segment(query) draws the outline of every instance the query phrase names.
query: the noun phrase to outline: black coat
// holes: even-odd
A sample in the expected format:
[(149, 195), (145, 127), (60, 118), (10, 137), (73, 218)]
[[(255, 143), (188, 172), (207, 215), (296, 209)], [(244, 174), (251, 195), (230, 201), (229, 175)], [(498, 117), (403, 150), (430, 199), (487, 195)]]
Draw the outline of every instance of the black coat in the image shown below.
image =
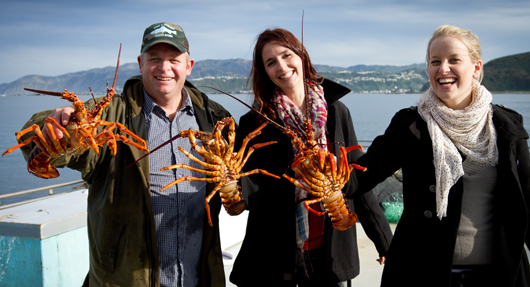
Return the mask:
[[(401, 167), (403, 172), (404, 211), (396, 229), (383, 273), (382, 286), (450, 286), (452, 262), (457, 232), (460, 220), (463, 189), (462, 178), (450, 189), (447, 216), (440, 221), (436, 215), (435, 185), (432, 144), (426, 123), (420, 116), (415, 107), (398, 111), (383, 135), (376, 138), (366, 154), (359, 159), (358, 163), (367, 167), (367, 172), (357, 174), (360, 192), (369, 190)], [(514, 111), (494, 105), (493, 119), (496, 131), (499, 156), (497, 181), (494, 193), (494, 260), (495, 269), (494, 280), (491, 286), (527, 286), (528, 264), (524, 247), (529, 219), (528, 204), (530, 193), (530, 161), (527, 141), (528, 135), (522, 124), (522, 116)]]
[[(242, 179), (242, 190), (248, 203), (249, 214), (245, 238), (230, 275), (230, 281), (241, 286), (278, 286), (284, 281), (294, 277), (295, 260), (297, 249), (296, 245), (295, 208), (295, 186), (284, 178), (277, 179), (259, 174)], [(359, 274), (359, 262), (356, 238), (356, 230), (354, 226), (345, 231), (338, 231), (333, 228), (328, 217), (326, 221), (326, 261), (328, 279), (335, 281), (344, 281), (353, 278)], [(262, 134), (251, 141), (249, 145), (271, 141), (278, 143), (255, 150), (244, 167), (246, 171), (259, 168), (280, 176), (285, 173), (294, 176), (290, 166), (294, 158), (290, 139), (278, 129), (269, 124), (262, 130)], [(339, 145), (352, 146), (357, 144), (349, 110), (338, 99), (350, 91), (346, 88), (330, 81), (325, 81), (323, 85), (328, 108), (327, 130), (331, 141), (337, 143), (336, 152)], [(373, 194), (373, 192), (356, 198), (355, 205), (352, 200), (347, 200), (352, 212), (356, 212), (367, 234), (374, 242), (380, 254), (385, 254), (392, 238), (392, 234), (388, 223)], [(256, 115), (250, 112), (241, 117), (236, 141), (237, 151), (244, 137), (258, 127), (261, 123)], [(347, 154), (351, 162), (362, 154), (358, 149)], [(345, 186), (343, 190), (353, 189), (356, 185), (355, 176)]]

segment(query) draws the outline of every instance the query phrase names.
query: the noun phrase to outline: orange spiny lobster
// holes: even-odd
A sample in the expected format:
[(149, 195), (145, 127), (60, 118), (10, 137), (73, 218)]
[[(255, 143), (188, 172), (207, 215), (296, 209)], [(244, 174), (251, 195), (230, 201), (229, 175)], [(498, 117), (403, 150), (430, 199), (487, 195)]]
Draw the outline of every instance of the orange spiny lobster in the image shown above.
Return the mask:
[[(352, 213), (344, 199), (342, 189), (348, 180), (351, 172), (354, 168), (364, 170), (365, 168), (355, 164), (349, 164), (347, 160), (347, 152), (363, 147), (358, 145), (349, 148), (339, 147), (339, 159), (338, 166), (334, 155), (319, 146), (314, 137), (309, 116), (304, 121), (304, 131), (305, 141), (299, 137), (291, 130), (287, 128), (284, 132), (290, 137), (293, 144), (298, 152), (295, 157), (291, 166), (294, 172), (298, 175), (299, 179), (292, 178), (285, 174), (283, 176), (297, 186), (307, 191), (311, 194), (317, 197), (317, 199), (304, 201), (304, 206), (310, 211), (320, 216), (327, 213), (330, 217), (334, 227), (338, 230), (346, 230), (358, 221), (356, 214)], [(322, 202), (325, 211), (318, 212), (308, 206), (317, 202)], [(304, 49), (303, 42), (303, 17), (304, 13), (302, 13), (302, 49)], [(307, 83), (304, 82), (304, 92), (307, 96)], [(306, 110), (309, 113), (311, 107), (307, 106)], [(308, 106), (309, 101), (305, 100)], [(305, 79), (305, 70), (303, 73)]]
[[(250, 140), (260, 134), (262, 129), (268, 124), (266, 123), (262, 124), (259, 128), (246, 136), (240, 149), (237, 153), (234, 153), (235, 129), (235, 123), (232, 117), (221, 119), (217, 122), (211, 134), (195, 130), (182, 131), (177, 135), (151, 151), (152, 153), (172, 141), (180, 137), (189, 139), (191, 146), (203, 157), (203, 161), (197, 158), (189, 152), (178, 146), (179, 150), (192, 160), (207, 168), (209, 170), (202, 170), (180, 163), (160, 169), (165, 170), (180, 168), (191, 170), (207, 175), (207, 178), (201, 178), (190, 176), (181, 177), (162, 188), (162, 190), (184, 181), (203, 181), (217, 184), (205, 200), (205, 206), (210, 226), (213, 226), (211, 218), (209, 203), (212, 197), (219, 191), (222, 203), (226, 211), (229, 215), (240, 215), (246, 208), (246, 201), (242, 198), (240, 188), (237, 182), (239, 178), (253, 174), (261, 173), (278, 179), (281, 178), (264, 170), (258, 169), (243, 173), (239, 173), (254, 150), (275, 143), (274, 141), (263, 143), (255, 144), (249, 148), (245, 157), (244, 153), (247, 145)], [(227, 124), (229, 128), (228, 133), (228, 141), (223, 138), (222, 131)], [(202, 147), (196, 143), (196, 139), (202, 140)]]
[[(305, 120), (304, 124), (305, 126), (306, 144), (293, 132), (289, 130), (286, 133), (291, 139), (298, 151), (291, 166), (294, 172), (298, 175), (299, 179), (295, 179), (285, 174), (283, 176), (297, 186), (307, 191), (318, 198), (304, 201), (304, 206), (310, 211), (320, 216), (326, 213), (329, 215), (334, 226), (338, 230), (346, 230), (358, 221), (356, 214), (352, 213), (344, 199), (342, 189), (349, 179), (350, 173), (354, 168), (363, 170), (367, 169), (356, 164), (349, 164), (347, 158), (347, 153), (352, 150), (360, 148), (362, 151), (362, 146), (358, 145), (348, 148), (341, 146), (339, 148), (339, 155), (338, 166), (335, 156), (319, 146), (315, 140), (309, 120)], [(325, 211), (319, 212), (312, 209), (309, 205), (317, 202), (322, 202)]]
[[(26, 90), (49, 95), (59, 96), (73, 103), (74, 111), (65, 127), (61, 126), (56, 120), (50, 117), (45, 119), (45, 124), (49, 129), (51, 137), (51, 142), (46, 141), (39, 126), (35, 124), (17, 133), (17, 141), (24, 135), (32, 131), (36, 134), (4, 152), (2, 156), (12, 152), (16, 149), (33, 142), (41, 149), (33, 158), (28, 161), (28, 171), (38, 177), (47, 179), (59, 177), (59, 173), (55, 167), (51, 166), (50, 162), (58, 157), (68, 155), (80, 154), (92, 147), (99, 156), (99, 147), (107, 144), (111, 151), (114, 157), (117, 150), (117, 141), (122, 141), (126, 144), (133, 146), (147, 153), (146, 143), (139, 137), (133, 133), (120, 123), (110, 122), (99, 120), (103, 110), (107, 107), (115, 93), (115, 87), (117, 79), (121, 49), (121, 45), (113, 84), (111, 88), (107, 87), (107, 94), (100, 102), (95, 104), (94, 110), (89, 110), (81, 100), (74, 93), (65, 91), (61, 92), (44, 91), (25, 88)], [(131, 141), (125, 136), (113, 133), (112, 130), (116, 127), (136, 140), (139, 144)], [(63, 138), (58, 139), (53, 129), (54, 126), (63, 132)], [(101, 132), (97, 133), (98, 126), (106, 126)], [(96, 99), (90, 89), (93, 98)]]
[[(296, 133), (288, 128), (279, 125), (252, 107), (233, 96), (218, 89), (212, 88), (237, 100), (249, 108), (267, 122), (272, 124), (284, 132), (290, 139), (298, 151), (291, 166), (293, 170), (299, 177), (299, 179), (292, 178), (285, 174), (283, 176), (297, 186), (304, 189), (318, 198), (313, 200), (305, 200), (304, 205), (308, 210), (320, 216), (326, 213), (329, 215), (334, 226), (338, 230), (346, 230), (358, 221), (356, 214), (352, 213), (344, 199), (342, 191), (343, 186), (348, 182), (351, 171), (355, 168), (363, 171), (367, 169), (356, 164), (349, 164), (347, 158), (347, 153), (355, 149), (363, 148), (359, 145), (347, 148), (342, 146), (339, 149), (339, 157), (338, 166), (334, 155), (321, 148), (314, 138), (314, 134), (311, 128), (311, 124), (309, 119), (304, 120), (305, 130), (305, 140), (300, 138)], [(309, 205), (317, 202), (322, 202), (325, 211), (319, 212), (312, 209)]]

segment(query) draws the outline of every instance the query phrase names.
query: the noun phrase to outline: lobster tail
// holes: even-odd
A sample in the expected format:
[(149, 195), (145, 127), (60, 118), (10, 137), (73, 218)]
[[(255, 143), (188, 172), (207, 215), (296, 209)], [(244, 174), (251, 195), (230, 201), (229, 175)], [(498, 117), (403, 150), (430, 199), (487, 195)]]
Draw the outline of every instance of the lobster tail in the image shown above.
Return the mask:
[(346, 230), (356, 223), (357, 219), (357, 215), (351, 212), (343, 196), (342, 192), (338, 191), (335, 195), (331, 197), (326, 200), (323, 200), (324, 204), (323, 205), (327, 212), (330, 217), (334, 227), (338, 230), (342, 231)]
[(38, 149), (37, 155), (30, 160), (27, 167), (28, 172), (40, 178), (48, 179), (55, 178), (59, 177), (59, 173), (56, 167), (50, 165), (50, 159), (48, 153)]
[(219, 194), (224, 207), (227, 213), (232, 216), (241, 214), (245, 210), (247, 206), (246, 202), (241, 196), (240, 188), (237, 183), (237, 181), (234, 181), (222, 187), (219, 191)]

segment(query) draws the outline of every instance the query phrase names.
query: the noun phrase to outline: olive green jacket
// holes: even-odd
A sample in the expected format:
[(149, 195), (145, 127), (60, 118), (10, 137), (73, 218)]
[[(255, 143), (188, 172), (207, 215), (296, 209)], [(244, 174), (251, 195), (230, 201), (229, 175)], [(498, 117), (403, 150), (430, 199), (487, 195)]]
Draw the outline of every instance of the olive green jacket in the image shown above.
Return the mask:
[[(154, 219), (151, 205), (149, 175), (149, 160), (145, 158), (128, 169), (128, 166), (144, 155), (144, 152), (118, 141), (116, 157), (112, 157), (110, 150), (105, 145), (99, 149), (99, 157), (92, 148), (80, 155), (58, 158), (51, 163), (57, 167), (67, 167), (80, 171), (84, 180), (89, 184), (89, 190), (87, 210), (88, 214), (87, 222), (90, 253), (90, 267), (84, 286), (160, 286), (160, 271)], [(101, 120), (122, 123), (134, 133), (147, 141), (147, 132), (142, 108), (144, 96), (141, 76), (134, 76), (125, 83), (122, 96), (116, 95), (101, 116)], [(204, 238), (202, 244), (200, 286), (225, 286), (225, 280), (220, 243), (218, 216), (212, 216), (213, 227), (210, 227), (205, 216), (204, 221)], [(185, 86), (191, 98), (200, 130), (211, 132), (217, 120), (231, 116), (221, 105), (212, 101), (187, 81)], [(42, 127), (44, 120), (51, 111), (44, 111), (34, 115), (25, 127), (35, 123)], [(219, 214), (221, 204), (218, 194), (210, 202), (213, 215)], [(27, 160), (32, 147), (29, 145), (21, 149)], [(89, 104), (94, 107), (91, 99)]]

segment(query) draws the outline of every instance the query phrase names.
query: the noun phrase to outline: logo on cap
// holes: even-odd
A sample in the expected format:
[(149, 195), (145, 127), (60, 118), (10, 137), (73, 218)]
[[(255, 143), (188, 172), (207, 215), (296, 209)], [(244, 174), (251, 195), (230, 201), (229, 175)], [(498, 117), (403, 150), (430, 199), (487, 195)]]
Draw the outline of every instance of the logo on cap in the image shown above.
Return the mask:
[(178, 35), (178, 31), (164, 24), (158, 28), (149, 33), (155, 37), (177, 37)]

